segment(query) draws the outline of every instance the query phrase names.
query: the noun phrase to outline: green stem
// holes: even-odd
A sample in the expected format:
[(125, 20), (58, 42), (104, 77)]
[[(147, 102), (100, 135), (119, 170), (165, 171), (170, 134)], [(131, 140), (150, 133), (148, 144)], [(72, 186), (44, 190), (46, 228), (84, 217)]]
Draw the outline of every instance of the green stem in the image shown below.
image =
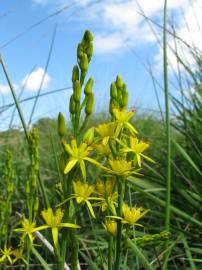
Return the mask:
[[(122, 224), (121, 220), (118, 220), (117, 223), (117, 239), (116, 252), (116, 256), (115, 269), (118, 270), (120, 269), (121, 250), (121, 246), (122, 232)], [(119, 193), (118, 206), (117, 214), (120, 218), (122, 215), (122, 209), (124, 197), (125, 191), (125, 180), (121, 178), (119, 179), (118, 180), (118, 195)]]
[(168, 81), (168, 75), (167, 54), (167, 0), (165, 0), (164, 5), (164, 20), (163, 41), (163, 46), (164, 66), (164, 82), (165, 98), (165, 102), (166, 122), (166, 134), (167, 154), (167, 164), (166, 185), (166, 207), (165, 226), (165, 230), (169, 231), (170, 227), (170, 212), (171, 194), (170, 196), (171, 190), (171, 149), (170, 128), (170, 123), (169, 106), (169, 102)]
[(28, 130), (27, 132), (26, 124), (24, 119), (23, 114), (19, 105), (19, 103), (16, 95), (15, 92), (13, 85), (10, 78), (5, 64), (1, 55), (0, 56), (0, 61), (5, 75), (11, 91), (15, 104), (16, 107), (20, 118), (21, 120), (21, 121), (24, 131), (27, 141), (29, 141)]
[(145, 270), (154, 270), (154, 269), (148, 261), (144, 255), (141, 251), (135, 244), (132, 240), (128, 239), (127, 240), (127, 245), (131, 248), (135, 255), (136, 256), (140, 259), (139, 260), (144, 267)]
[(113, 236), (109, 235), (108, 246), (108, 270), (112, 270), (113, 260)]

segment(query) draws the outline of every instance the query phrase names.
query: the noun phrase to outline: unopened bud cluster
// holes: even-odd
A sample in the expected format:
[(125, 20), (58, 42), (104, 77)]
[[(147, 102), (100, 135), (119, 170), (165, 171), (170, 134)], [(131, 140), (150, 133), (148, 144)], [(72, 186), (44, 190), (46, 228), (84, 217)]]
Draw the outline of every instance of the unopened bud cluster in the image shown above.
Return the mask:
[(118, 75), (116, 78), (116, 81), (111, 84), (110, 91), (110, 96), (109, 111), (111, 115), (113, 115), (113, 111), (115, 108), (120, 109), (126, 109), (126, 108), (128, 104), (128, 93), (127, 88), (125, 83), (123, 83), (121, 76)]

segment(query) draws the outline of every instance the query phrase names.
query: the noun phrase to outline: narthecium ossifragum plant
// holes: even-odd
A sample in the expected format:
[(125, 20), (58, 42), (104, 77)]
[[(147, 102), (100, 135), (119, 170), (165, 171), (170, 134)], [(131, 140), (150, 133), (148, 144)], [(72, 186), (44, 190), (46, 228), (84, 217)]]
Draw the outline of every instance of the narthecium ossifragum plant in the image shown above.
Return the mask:
[[(90, 223), (95, 233), (95, 224), (105, 230), (108, 241), (108, 269), (120, 269), (122, 248), (127, 239), (135, 237), (133, 227), (142, 227), (141, 220), (149, 211), (139, 207), (130, 205), (124, 200), (128, 183), (127, 178), (133, 175), (140, 175), (143, 160), (154, 161), (143, 153), (150, 145), (138, 139), (137, 131), (131, 122), (134, 112), (127, 111), (128, 99), (128, 93), (126, 85), (119, 75), (111, 85), (109, 110), (111, 117), (111, 121), (86, 129), (89, 117), (93, 114), (94, 107), (93, 78), (86, 78), (93, 51), (93, 37), (90, 31), (86, 31), (77, 49), (77, 64), (73, 67), (72, 76), (72, 86), (73, 92), (70, 98), (69, 107), (72, 135), (67, 140), (67, 129), (62, 112), (58, 116), (58, 133), (63, 151), (60, 158), (60, 167), (62, 176), (57, 184), (58, 203), (49, 207), (40, 211), (40, 215), (35, 214), (39, 208), (39, 204), (34, 203), (34, 198), (30, 192), (30, 187), (36, 196), (38, 192), (36, 177), (38, 169), (37, 134), (35, 130), (30, 133), (30, 140), (31, 162), (26, 190), (27, 196), (27, 215), (23, 216), (21, 226), (15, 229), (15, 233), (20, 234), (20, 242), (18, 249), (12, 249), (6, 242), (1, 251), (0, 263), (18, 263), (18, 256), (21, 263), (27, 263), (30, 259), (32, 252), (45, 267), (49, 264), (38, 254), (35, 245), (37, 231), (43, 234), (44, 230), (50, 230), (51, 236), (49, 240), (54, 250), (55, 262), (60, 270), (64, 269), (65, 263), (69, 263), (71, 269), (78, 269), (79, 261), (79, 241), (80, 229), (85, 230), (85, 220)], [(96, 167), (97, 177), (93, 179), (88, 175), (92, 167)], [(100, 268), (103, 261), (103, 256), (98, 246), (100, 258)]]

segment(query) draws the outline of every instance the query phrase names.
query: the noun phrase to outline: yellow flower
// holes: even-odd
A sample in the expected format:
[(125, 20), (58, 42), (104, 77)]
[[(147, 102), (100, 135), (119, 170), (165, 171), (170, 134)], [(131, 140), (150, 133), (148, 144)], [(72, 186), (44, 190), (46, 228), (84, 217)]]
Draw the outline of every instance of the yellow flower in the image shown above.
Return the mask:
[(115, 206), (117, 202), (118, 194), (117, 192), (113, 192), (115, 182), (112, 180), (111, 179), (107, 180), (104, 182), (98, 179), (96, 183), (96, 192), (100, 198), (104, 199), (100, 202), (102, 211), (106, 211), (108, 208), (111, 209), (112, 212), (115, 216), (116, 214)]
[(117, 222), (113, 220), (106, 219), (104, 224), (103, 225), (106, 231), (114, 237), (116, 237), (117, 233)]
[(136, 173), (134, 170), (134, 168), (132, 166), (132, 162), (129, 162), (123, 159), (119, 159), (121, 160), (109, 160), (109, 164), (111, 168), (111, 171), (109, 168), (109, 172), (116, 175), (123, 176), (127, 176), (131, 174)]
[(140, 168), (141, 164), (141, 157), (143, 157), (151, 162), (155, 162), (152, 159), (147, 156), (141, 153), (144, 151), (149, 147), (149, 144), (144, 142), (140, 140), (138, 140), (138, 138), (130, 136), (130, 147), (125, 146), (122, 151), (126, 153), (128, 152), (132, 152), (136, 154), (137, 160), (137, 162)]
[(100, 164), (95, 160), (89, 157), (88, 157), (91, 152), (93, 148), (86, 143), (82, 142), (78, 147), (75, 139), (74, 138), (71, 142), (71, 145), (66, 143), (64, 143), (64, 148), (66, 152), (70, 155), (70, 157), (64, 170), (64, 174), (66, 174), (70, 172), (74, 166), (78, 163), (80, 167), (84, 180), (86, 180), (86, 171), (85, 162), (83, 161), (88, 161), (102, 168), (102, 165)]
[(129, 130), (132, 134), (137, 134), (137, 131), (131, 123), (129, 123), (130, 119), (133, 117), (134, 113), (135, 112), (127, 112), (126, 109), (118, 110), (120, 109), (116, 108), (113, 111), (113, 113), (115, 117), (117, 125), (115, 133), (115, 137), (118, 137), (119, 134), (122, 129), (125, 128)]
[(22, 228), (18, 228), (14, 230), (14, 231), (23, 233), (21, 239), (22, 243), (24, 239), (27, 235), (31, 243), (33, 242), (34, 238), (33, 233), (36, 233), (34, 232), (39, 231), (47, 228), (47, 226), (42, 226), (36, 227), (36, 222), (34, 221), (29, 221), (28, 219), (24, 218), (22, 220)]
[(28, 265), (28, 263), (24, 257), (23, 254), (23, 249), (21, 246), (20, 248), (14, 249), (12, 252), (13, 256), (14, 254), (15, 259), (13, 260), (13, 264), (14, 263), (19, 260), (21, 260), (26, 264), (24, 265)]
[(11, 264), (13, 263), (11, 258), (12, 252), (11, 248), (7, 248), (5, 245), (4, 249), (0, 249), (0, 253), (3, 255), (0, 257), (0, 263), (4, 262), (4, 261), (8, 260), (10, 263)]
[(52, 208), (48, 208), (48, 209), (42, 211), (41, 214), (43, 218), (47, 225), (46, 228), (51, 228), (52, 232), (53, 241), (55, 246), (56, 247), (57, 247), (58, 241), (58, 232), (59, 228), (64, 228), (62, 227), (71, 228), (79, 228), (81, 227), (75, 224), (69, 223), (62, 223), (62, 220), (64, 213), (60, 208), (56, 210), (55, 215), (53, 212)]
[(131, 208), (126, 204), (124, 202), (122, 209), (123, 214), (122, 223), (127, 224), (129, 224), (131, 226), (143, 226), (140, 224), (136, 222), (141, 219), (149, 210), (145, 210), (141, 207), (137, 208), (135, 207)]
[(116, 124), (113, 122), (109, 123), (107, 123), (101, 124), (97, 127), (95, 129), (97, 133), (98, 133), (102, 140), (103, 145), (107, 145), (108, 142), (110, 138), (113, 138), (115, 133)]
[(108, 144), (105, 145), (102, 143), (98, 144), (97, 145), (96, 143), (95, 148), (99, 156), (100, 155), (105, 156), (105, 157), (110, 155), (111, 154), (111, 150)]
[(83, 183), (79, 181), (74, 181), (73, 184), (74, 191), (75, 193), (72, 197), (76, 199), (76, 201), (78, 204), (82, 203), (86, 203), (89, 210), (92, 216), (95, 218), (95, 216), (94, 211), (90, 202), (90, 200), (100, 200), (99, 198), (95, 197), (90, 197), (93, 192), (94, 192), (95, 186), (93, 185), (88, 185), (87, 183)]

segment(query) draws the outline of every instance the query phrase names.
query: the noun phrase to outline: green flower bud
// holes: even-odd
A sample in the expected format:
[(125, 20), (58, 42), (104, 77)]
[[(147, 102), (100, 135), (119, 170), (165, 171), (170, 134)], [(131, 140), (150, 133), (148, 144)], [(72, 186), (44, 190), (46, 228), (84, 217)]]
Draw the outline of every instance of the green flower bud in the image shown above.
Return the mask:
[(113, 99), (110, 99), (109, 108), (109, 112), (112, 116), (113, 115), (113, 111), (115, 107), (116, 107)]
[(120, 75), (119, 74), (116, 78), (116, 85), (118, 89), (121, 89), (123, 85), (122, 79)]
[(80, 102), (76, 102), (75, 108), (75, 112), (78, 112), (80, 109)]
[(75, 107), (76, 105), (73, 94), (72, 94), (70, 98), (69, 105), (69, 110), (71, 114), (74, 114), (75, 112)]
[(92, 78), (88, 78), (90, 79), (88, 80), (84, 89), (85, 96), (86, 95), (87, 95), (91, 93), (92, 93), (93, 83), (94, 85), (94, 80)]
[(89, 42), (93, 41), (93, 36), (91, 32), (92, 31), (86, 30), (84, 34), (84, 35), (83, 39), (87, 42)]
[(91, 93), (87, 96), (87, 100), (85, 109), (85, 113), (88, 115), (89, 115), (93, 112), (94, 106), (94, 95), (95, 94)]
[(39, 207), (39, 199), (37, 196), (36, 199), (34, 203), (34, 212), (36, 213), (38, 211)]
[(84, 53), (80, 60), (80, 63), (79, 64), (82, 71), (87, 72), (88, 68), (88, 57), (86, 53)]
[(94, 127), (93, 127), (89, 129), (85, 132), (85, 133), (83, 137), (83, 141), (89, 145), (93, 143), (94, 137)]
[(79, 69), (78, 65), (74, 65), (72, 73), (72, 83), (73, 83), (77, 80), (79, 80)]
[(30, 193), (30, 187), (28, 179), (26, 182), (25, 189), (25, 193), (28, 194)]
[(67, 154), (63, 152), (60, 157), (59, 164), (60, 172), (63, 174), (65, 167), (67, 163), (67, 156), (66, 158)]
[(31, 184), (33, 189), (35, 189), (37, 185), (37, 179), (36, 175), (34, 175), (32, 176), (32, 180)]
[(76, 102), (80, 102), (81, 96), (81, 88), (80, 81), (78, 80), (76, 80), (73, 85), (73, 93), (74, 99)]
[(117, 88), (115, 83), (112, 83), (110, 89), (110, 94), (111, 98), (117, 99), (115, 98), (117, 98)]
[(92, 42), (90, 43), (89, 44), (86, 50), (86, 53), (89, 59), (91, 59), (91, 58), (93, 54), (93, 43)]
[(82, 58), (83, 54), (84, 54), (84, 50), (83, 45), (82, 43), (79, 43), (77, 49), (77, 58), (80, 58), (78, 59)]
[(122, 107), (126, 107), (128, 104), (128, 92), (125, 92), (123, 96), (122, 97)]
[(65, 135), (66, 131), (66, 126), (64, 117), (62, 113), (60, 112), (59, 111), (58, 118), (58, 133), (60, 137), (63, 137)]

